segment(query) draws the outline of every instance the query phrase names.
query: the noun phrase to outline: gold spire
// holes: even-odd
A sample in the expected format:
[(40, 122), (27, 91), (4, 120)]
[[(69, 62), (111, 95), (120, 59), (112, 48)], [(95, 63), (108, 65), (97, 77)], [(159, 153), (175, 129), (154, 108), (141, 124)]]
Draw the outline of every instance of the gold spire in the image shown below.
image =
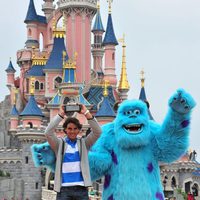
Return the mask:
[(30, 77), (30, 95), (34, 95), (35, 89), (35, 78), (34, 77)]
[(144, 75), (145, 73), (143, 69), (142, 69), (140, 73), (141, 75), (141, 87), (144, 88), (144, 84), (145, 80)]
[(97, 9), (100, 10), (100, 0), (97, 0)]
[(14, 91), (14, 97), (13, 102), (14, 100), (14, 105), (16, 105), (16, 95), (18, 94), (18, 90), (15, 86)]
[(107, 97), (108, 95), (108, 91), (109, 81), (107, 80), (105, 80), (103, 86), (104, 88), (103, 93), (104, 97)]
[(13, 96), (12, 102), (11, 103), (12, 105), (16, 105), (16, 96), (18, 93), (18, 89), (16, 87), (12, 87), (11, 89), (11, 93)]
[(125, 39), (125, 34), (123, 34), (123, 38), (118, 40), (120, 41), (119, 42), (123, 43), (122, 44), (123, 51), (122, 60), (122, 64), (121, 75), (119, 84), (118, 89), (119, 89), (123, 90), (121, 89), (129, 90), (130, 88), (130, 86), (128, 82), (126, 68), (126, 50), (125, 52), (126, 48)]
[(107, 0), (107, 1), (109, 4), (109, 14), (111, 14), (112, 10), (112, 5), (111, 7), (113, 0)]

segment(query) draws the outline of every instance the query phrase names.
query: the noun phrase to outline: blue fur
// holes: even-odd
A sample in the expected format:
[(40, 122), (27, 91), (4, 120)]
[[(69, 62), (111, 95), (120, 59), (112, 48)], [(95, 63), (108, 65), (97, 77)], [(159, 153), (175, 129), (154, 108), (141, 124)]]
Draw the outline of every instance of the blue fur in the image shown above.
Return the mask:
[[(187, 93), (183, 89), (179, 89), (169, 100), (169, 108), (168, 113), (162, 125), (157, 124), (149, 119), (147, 106), (143, 102), (138, 100), (132, 101), (126, 101), (121, 104), (119, 108), (118, 113), (114, 122), (107, 124), (101, 128), (103, 132), (101, 136), (94, 146), (89, 154), (89, 159), (91, 172), (91, 176), (93, 180), (99, 179), (100, 177), (105, 176), (105, 179), (103, 195), (103, 200), (157, 200), (164, 200), (163, 190), (160, 179), (159, 161), (170, 162), (174, 161), (184, 154), (188, 147), (189, 139), (188, 140), (191, 111), (195, 104), (193, 98)], [(125, 125), (135, 124), (143, 124), (142, 129), (134, 133), (132, 133), (124, 129)]]
[(56, 160), (55, 155), (48, 142), (40, 144), (33, 144), (31, 147), (32, 156), (34, 164), (37, 167), (43, 166), (48, 168), (50, 171), (54, 172), (55, 170), (55, 162)]

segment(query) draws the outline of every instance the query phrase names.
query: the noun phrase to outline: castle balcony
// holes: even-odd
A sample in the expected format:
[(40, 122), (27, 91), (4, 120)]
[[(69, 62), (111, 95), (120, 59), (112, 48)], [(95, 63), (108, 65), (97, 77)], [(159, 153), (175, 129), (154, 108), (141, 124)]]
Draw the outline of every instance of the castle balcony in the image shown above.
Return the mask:
[[(103, 47), (102, 43), (97, 43), (90, 45), (93, 47), (91, 48), (98, 49), (102, 50), (103, 48)], [(104, 51), (104, 50), (103, 49), (103, 51)]]
[(16, 135), (20, 141), (24, 142), (33, 143), (41, 143), (46, 141), (46, 138), (44, 132), (45, 131), (45, 127), (42, 126), (38, 127), (31, 127), (30, 129), (30, 126), (23, 127), (21, 124), (20, 126), (18, 126)]
[(40, 59), (44, 58), (44, 59), (49, 57), (49, 55), (47, 51), (45, 50), (41, 52), (40, 51), (37, 47), (37, 49), (33, 48), (34, 49), (22, 49), (17, 51), (17, 62), (18, 64), (23, 62), (30, 61), (35, 58), (40, 58)]
[(58, 8), (63, 9), (75, 7), (88, 7), (88, 8), (96, 10), (97, 4), (97, 0), (59, 0), (57, 4), (58, 4)]
[(18, 50), (17, 53), (17, 62), (18, 64), (22, 62), (30, 61), (32, 58), (32, 50), (30, 49), (20, 49), (22, 50)]
[(23, 162), (21, 161), (22, 157), (22, 149), (16, 149), (4, 148), (0, 148), (0, 164), (12, 163)]

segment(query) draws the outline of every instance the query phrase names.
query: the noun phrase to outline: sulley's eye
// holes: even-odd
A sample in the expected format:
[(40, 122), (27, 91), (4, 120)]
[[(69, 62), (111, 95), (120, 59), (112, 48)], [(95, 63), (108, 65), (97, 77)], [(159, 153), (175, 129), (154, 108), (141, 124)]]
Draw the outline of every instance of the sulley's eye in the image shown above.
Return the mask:
[(131, 110), (129, 110), (123, 113), (126, 115), (130, 115), (134, 112)]
[(134, 109), (134, 114), (137, 115), (138, 115), (142, 112), (140, 110), (136, 109), (135, 111)]

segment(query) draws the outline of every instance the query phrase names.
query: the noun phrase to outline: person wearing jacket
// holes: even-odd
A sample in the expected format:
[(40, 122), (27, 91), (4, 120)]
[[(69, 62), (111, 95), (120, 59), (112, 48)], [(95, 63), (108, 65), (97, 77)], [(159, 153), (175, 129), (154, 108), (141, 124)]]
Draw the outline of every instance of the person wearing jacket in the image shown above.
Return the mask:
[(78, 119), (72, 117), (68, 117), (65, 121), (63, 125), (63, 130), (67, 136), (63, 138), (59, 138), (56, 136), (55, 129), (64, 118), (66, 114), (65, 114), (63, 105), (61, 107), (59, 113), (55, 116), (46, 129), (45, 133), (47, 140), (50, 145), (56, 156), (56, 162), (54, 184), (54, 189), (57, 193), (57, 200), (88, 200), (88, 192), (87, 188), (92, 184), (90, 175), (88, 157), (88, 152), (91, 147), (96, 141), (99, 137), (101, 133), (101, 129), (97, 121), (87, 109), (85, 105), (80, 104), (81, 108), (79, 113), (85, 115), (91, 128), (91, 132), (85, 137), (80, 137), (79, 134), (82, 127)]

